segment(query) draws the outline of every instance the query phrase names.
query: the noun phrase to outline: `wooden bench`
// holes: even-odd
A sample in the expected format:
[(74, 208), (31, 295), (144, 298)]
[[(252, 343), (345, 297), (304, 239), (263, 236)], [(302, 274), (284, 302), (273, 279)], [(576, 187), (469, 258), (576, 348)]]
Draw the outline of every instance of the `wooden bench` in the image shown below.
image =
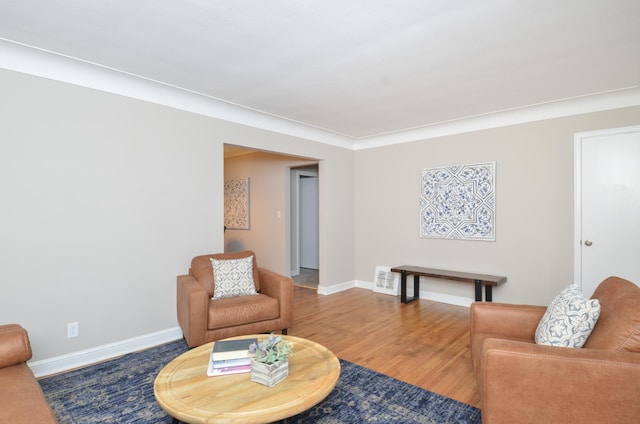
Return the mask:
[[(419, 277), (426, 277), (459, 281), (471, 283), (475, 284), (475, 301), (482, 301), (482, 288), (484, 285), (485, 291), (485, 301), (492, 302), (492, 287), (505, 283), (508, 277), (460, 272), (402, 265), (404, 266), (393, 267), (390, 271), (400, 273), (401, 277), (400, 283), (401, 285), (401, 303), (408, 303), (419, 298)], [(413, 275), (414, 279), (414, 284), (413, 297), (408, 299), (406, 286), (407, 280), (407, 275)]]

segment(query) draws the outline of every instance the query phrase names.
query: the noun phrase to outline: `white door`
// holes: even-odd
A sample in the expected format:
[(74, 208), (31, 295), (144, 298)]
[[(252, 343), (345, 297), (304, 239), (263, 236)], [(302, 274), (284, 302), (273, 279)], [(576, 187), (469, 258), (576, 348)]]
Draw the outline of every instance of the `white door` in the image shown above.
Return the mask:
[(640, 285), (640, 198), (640, 126), (610, 130), (576, 134), (575, 139), (576, 163), (576, 220), (575, 237), (576, 246), (574, 275), (584, 294), (589, 297), (600, 282), (609, 276), (615, 275), (629, 280)]

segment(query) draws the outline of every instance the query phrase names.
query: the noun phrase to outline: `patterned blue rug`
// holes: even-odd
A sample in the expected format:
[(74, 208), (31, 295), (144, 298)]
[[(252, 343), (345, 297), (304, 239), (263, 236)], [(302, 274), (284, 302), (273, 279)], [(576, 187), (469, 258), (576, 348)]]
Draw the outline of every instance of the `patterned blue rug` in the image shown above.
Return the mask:
[[(171, 423), (172, 419), (156, 403), (153, 393), (153, 381), (162, 367), (187, 349), (186, 343), (180, 340), (81, 369), (42, 379), (40, 383), (48, 400), (61, 424), (108, 423)], [(481, 424), (481, 415), (479, 409), (402, 382), (341, 359), (341, 374), (335, 389), (326, 399), (308, 411), (289, 419), (289, 423), (322, 423), (326, 424), (355, 423), (426, 423), (435, 424), (454, 423)]]

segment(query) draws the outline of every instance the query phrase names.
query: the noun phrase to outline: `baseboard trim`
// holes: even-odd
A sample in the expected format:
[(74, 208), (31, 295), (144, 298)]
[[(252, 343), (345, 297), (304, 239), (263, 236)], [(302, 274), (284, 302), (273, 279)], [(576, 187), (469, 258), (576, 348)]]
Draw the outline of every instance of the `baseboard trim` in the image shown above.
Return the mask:
[(473, 299), (464, 297), (450, 295), (441, 293), (420, 290), (420, 299), (424, 299), (447, 304), (458, 306), (469, 307), (474, 301)]
[(29, 362), (29, 366), (36, 377), (41, 377), (71, 370), (110, 359), (126, 354), (156, 346), (162, 344), (177, 340), (183, 337), (180, 327), (172, 328), (113, 343), (37, 361)]
[(364, 281), (360, 280), (356, 280), (355, 283), (355, 287), (362, 288), (366, 289), (373, 290), (373, 286), (374, 286), (373, 282)]
[(352, 280), (341, 283), (329, 286), (319, 285), (317, 290), (318, 294), (326, 295), (330, 295), (356, 287), (355, 280)]
[[(440, 293), (430, 291), (420, 290), (419, 294), (419, 298), (457, 306), (469, 307), (474, 301), (473, 299), (464, 297), (456, 296)], [(353, 280), (336, 285), (328, 286), (318, 286), (318, 294), (328, 295), (347, 290), (355, 287), (373, 290), (373, 282), (371, 282), (360, 280)], [(408, 287), (408, 296), (413, 296), (412, 287)]]

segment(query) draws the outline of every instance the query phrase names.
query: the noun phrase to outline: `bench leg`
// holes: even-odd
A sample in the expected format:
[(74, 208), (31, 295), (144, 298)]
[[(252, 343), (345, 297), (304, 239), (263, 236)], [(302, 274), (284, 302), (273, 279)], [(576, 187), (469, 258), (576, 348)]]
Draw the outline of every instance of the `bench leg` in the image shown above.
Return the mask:
[(413, 297), (409, 298), (407, 296), (407, 272), (403, 271), (401, 273), (401, 278), (400, 282), (401, 286), (401, 303), (408, 303), (413, 301), (419, 298), (419, 275), (413, 275), (414, 279), (414, 290)]
[(474, 281), (475, 285), (475, 300), (478, 301), (482, 301), (482, 280), (476, 280)]
[(492, 302), (492, 286), (488, 285), (486, 285), (485, 288), (485, 301), (488, 302)]
[(400, 280), (401, 288), (401, 303), (407, 303), (407, 292), (406, 285), (407, 273), (403, 271), (401, 273), (401, 282)]

